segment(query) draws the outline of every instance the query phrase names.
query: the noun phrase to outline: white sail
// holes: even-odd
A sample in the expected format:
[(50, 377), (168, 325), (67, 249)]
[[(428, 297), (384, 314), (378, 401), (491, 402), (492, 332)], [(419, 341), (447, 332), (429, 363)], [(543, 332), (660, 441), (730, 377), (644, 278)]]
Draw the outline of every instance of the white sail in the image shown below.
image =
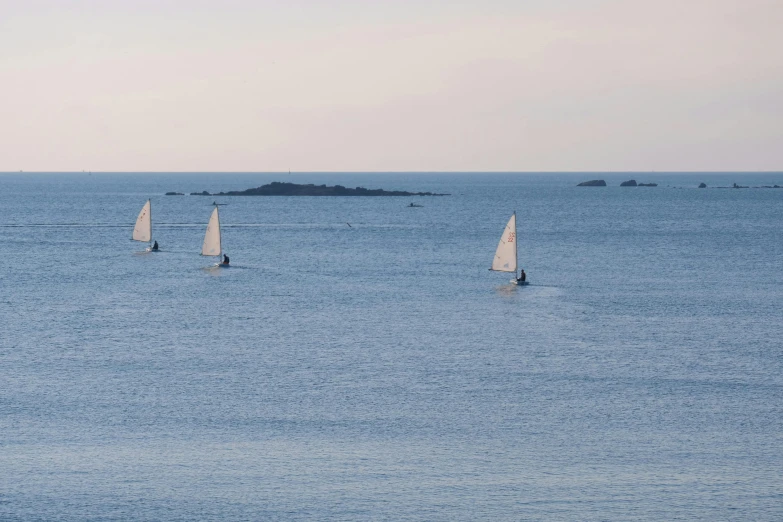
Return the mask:
[(208, 224), (206, 231), (202, 248), (201, 254), (205, 256), (221, 256), (221, 248), (220, 225), (219, 221), (218, 208), (216, 207), (213, 211)]
[(517, 268), (516, 223), (516, 217), (513, 213), (503, 232), (496, 251), (491, 270), (516, 273)]
[(152, 234), (151, 233), (152, 228), (151, 219), (151, 203), (149, 199), (141, 210), (137, 218), (133, 232), (132, 239), (138, 241), (147, 242), (151, 241)]

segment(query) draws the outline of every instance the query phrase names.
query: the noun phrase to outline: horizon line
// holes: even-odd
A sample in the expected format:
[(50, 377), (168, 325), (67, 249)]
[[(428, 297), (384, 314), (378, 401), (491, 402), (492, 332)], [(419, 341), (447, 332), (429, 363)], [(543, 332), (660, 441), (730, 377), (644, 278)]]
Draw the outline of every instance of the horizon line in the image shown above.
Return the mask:
[(409, 170), (335, 170), (289, 171), (202, 170), (109, 170), (93, 171), (21, 170), (15, 171), (0, 171), (0, 175), (9, 174), (279, 174), (290, 175), (315, 174), (600, 174), (604, 175), (627, 174), (777, 174), (783, 174), (783, 170), (658, 170), (654, 171), (626, 170), (601, 171), (597, 170), (482, 170)]

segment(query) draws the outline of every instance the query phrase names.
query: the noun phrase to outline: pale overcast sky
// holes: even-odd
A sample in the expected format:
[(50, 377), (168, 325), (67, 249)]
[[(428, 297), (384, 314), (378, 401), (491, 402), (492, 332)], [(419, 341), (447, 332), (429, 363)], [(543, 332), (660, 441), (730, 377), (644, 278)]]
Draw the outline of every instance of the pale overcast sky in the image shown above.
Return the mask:
[(124, 0), (0, 0), (0, 171), (331, 171), (752, 170), (783, 170), (783, 0), (473, 0), (330, 0)]

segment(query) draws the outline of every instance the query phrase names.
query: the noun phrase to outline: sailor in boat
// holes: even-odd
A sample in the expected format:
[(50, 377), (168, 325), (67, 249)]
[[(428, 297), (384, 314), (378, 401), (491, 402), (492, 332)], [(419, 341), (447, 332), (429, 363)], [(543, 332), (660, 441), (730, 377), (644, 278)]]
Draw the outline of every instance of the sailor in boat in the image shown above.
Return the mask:
[(151, 251), (155, 252), (158, 251), (159, 251), (159, 246), (157, 241), (154, 241), (153, 246), (152, 244)]
[(229, 265), (230, 261), (228, 256), (225, 253), (223, 256), (223, 265)]
[(526, 274), (524, 270), (525, 269), (520, 269), (520, 275), (517, 279), (518, 282), (525, 282), (526, 280)]

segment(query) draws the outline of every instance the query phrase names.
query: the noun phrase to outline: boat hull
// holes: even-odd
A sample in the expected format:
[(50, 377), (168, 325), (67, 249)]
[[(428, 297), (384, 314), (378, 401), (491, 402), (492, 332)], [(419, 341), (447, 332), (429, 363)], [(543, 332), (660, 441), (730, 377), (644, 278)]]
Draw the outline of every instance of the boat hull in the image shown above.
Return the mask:
[(518, 286), (525, 286), (529, 285), (529, 282), (527, 281), (519, 281), (515, 279), (513, 279), (509, 282)]

